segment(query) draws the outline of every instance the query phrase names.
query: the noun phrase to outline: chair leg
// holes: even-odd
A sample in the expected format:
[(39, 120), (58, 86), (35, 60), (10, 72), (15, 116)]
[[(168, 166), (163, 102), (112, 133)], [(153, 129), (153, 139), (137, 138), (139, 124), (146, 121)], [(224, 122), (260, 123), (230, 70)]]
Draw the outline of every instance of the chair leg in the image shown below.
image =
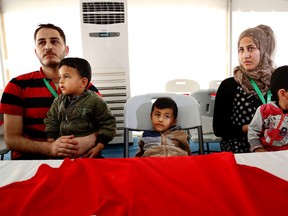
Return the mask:
[(124, 158), (129, 158), (129, 131), (126, 127), (124, 130)]
[(210, 150), (209, 143), (206, 143), (206, 151), (209, 155), (210, 154)]

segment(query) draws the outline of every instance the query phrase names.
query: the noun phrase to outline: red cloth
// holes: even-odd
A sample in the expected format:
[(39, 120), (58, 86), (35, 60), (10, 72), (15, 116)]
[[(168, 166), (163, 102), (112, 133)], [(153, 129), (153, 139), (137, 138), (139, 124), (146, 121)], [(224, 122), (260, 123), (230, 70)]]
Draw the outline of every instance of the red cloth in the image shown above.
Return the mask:
[(0, 188), (0, 209), (1, 215), (55, 215), (84, 216), (89, 215), (106, 216), (127, 216), (182, 215), (282, 215), (288, 212), (288, 182), (257, 168), (236, 164), (233, 153), (219, 153), (201, 156), (153, 158), (105, 159), (80, 159), (72, 160), (66, 159), (59, 168), (52, 168), (45, 164), (41, 165), (35, 176), (27, 181), (13, 183)]

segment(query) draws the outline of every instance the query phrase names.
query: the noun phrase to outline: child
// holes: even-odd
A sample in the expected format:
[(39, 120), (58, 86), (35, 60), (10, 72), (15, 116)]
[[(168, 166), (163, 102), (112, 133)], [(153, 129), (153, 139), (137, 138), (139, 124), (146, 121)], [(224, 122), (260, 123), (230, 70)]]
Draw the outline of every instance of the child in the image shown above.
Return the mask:
[(112, 140), (116, 133), (116, 121), (111, 111), (103, 99), (94, 92), (86, 89), (86, 86), (91, 82), (91, 66), (85, 59), (77, 58), (65, 58), (60, 62), (59, 69), (60, 78), (59, 82), (59, 86), (62, 92), (54, 101), (44, 120), (46, 127), (48, 141), (52, 141), (59, 137), (64, 135), (85, 136), (92, 133), (97, 132), (97, 139), (94, 147), (87, 152), (84, 156), (87, 157), (100, 157), (101, 151), (108, 142)]
[(189, 137), (187, 133), (178, 126), (176, 126), (177, 120), (178, 108), (175, 102), (171, 98), (163, 97), (164, 98), (159, 98), (153, 103), (150, 116), (152, 122), (153, 130), (144, 131), (142, 137), (139, 141), (139, 150), (136, 154), (135, 157), (164, 156), (182, 156), (191, 155), (189, 143)]
[(250, 143), (250, 151), (259, 152), (271, 151), (284, 150), (288, 150), (288, 66), (283, 66), (278, 68), (272, 73), (270, 86), (271, 92), (276, 101), (260, 106), (257, 110), (248, 128), (248, 140)]

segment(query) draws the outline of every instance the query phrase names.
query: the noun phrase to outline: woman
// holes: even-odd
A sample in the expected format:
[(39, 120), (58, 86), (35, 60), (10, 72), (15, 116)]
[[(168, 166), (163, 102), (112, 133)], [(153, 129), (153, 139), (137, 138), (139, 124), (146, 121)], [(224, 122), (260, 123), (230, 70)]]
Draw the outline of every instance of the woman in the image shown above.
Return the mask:
[(273, 60), (275, 48), (275, 36), (273, 30), (268, 26), (260, 25), (254, 28), (250, 28), (241, 33), (238, 40), (238, 54), (239, 66), (235, 67), (233, 71), (233, 77), (228, 78), (221, 82), (216, 95), (213, 124), (213, 128), (215, 135), (222, 138), (221, 145), (221, 150), (236, 153), (250, 152), (249, 150), (250, 146), (247, 140), (247, 135), (248, 125), (251, 121), (258, 106), (266, 103), (271, 100), (271, 94), (269, 90), (270, 84), (270, 77), (275, 68)]

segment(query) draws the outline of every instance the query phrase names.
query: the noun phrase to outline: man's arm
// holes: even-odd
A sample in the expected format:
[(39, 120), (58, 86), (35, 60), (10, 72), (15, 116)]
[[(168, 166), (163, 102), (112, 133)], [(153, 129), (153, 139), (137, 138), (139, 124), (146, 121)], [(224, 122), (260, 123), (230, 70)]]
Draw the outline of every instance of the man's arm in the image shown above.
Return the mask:
[(78, 147), (78, 142), (72, 139), (74, 136), (63, 136), (59, 138), (52, 143), (44, 141), (37, 141), (29, 139), (23, 136), (23, 117), (15, 115), (4, 114), (4, 136), (6, 144), (9, 149), (13, 151), (40, 154), (53, 157), (73, 157), (77, 153)]

